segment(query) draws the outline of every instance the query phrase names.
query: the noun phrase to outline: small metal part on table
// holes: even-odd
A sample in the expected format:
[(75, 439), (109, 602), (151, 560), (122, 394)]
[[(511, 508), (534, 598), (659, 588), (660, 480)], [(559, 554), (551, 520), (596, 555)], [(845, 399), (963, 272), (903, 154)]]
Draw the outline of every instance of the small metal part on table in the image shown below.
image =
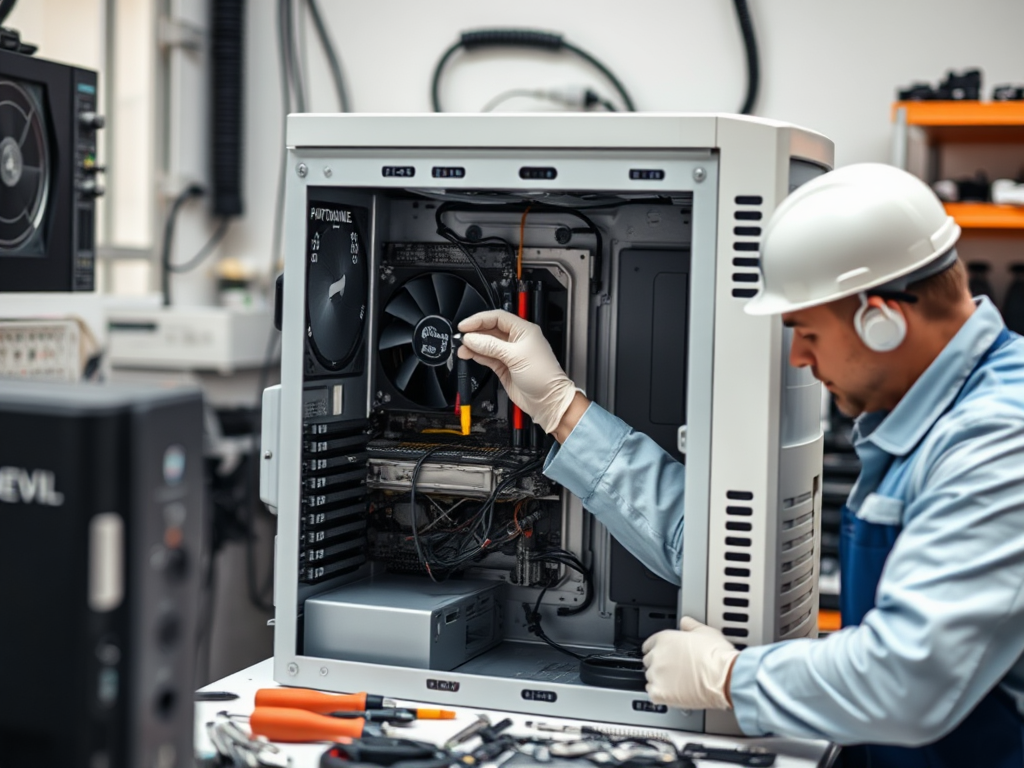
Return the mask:
[(486, 715), (480, 714), (475, 722), (463, 729), (447, 740), (444, 744), (444, 748), (450, 750), (464, 743), (492, 725), (490, 718)]

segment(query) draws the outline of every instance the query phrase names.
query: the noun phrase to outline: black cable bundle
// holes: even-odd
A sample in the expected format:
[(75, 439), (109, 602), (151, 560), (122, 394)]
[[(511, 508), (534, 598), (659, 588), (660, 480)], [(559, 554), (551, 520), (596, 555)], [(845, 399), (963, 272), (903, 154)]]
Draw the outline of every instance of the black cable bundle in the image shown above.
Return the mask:
[(440, 100), (440, 83), (442, 72), (450, 58), (461, 48), (467, 51), (496, 47), (537, 49), (555, 53), (568, 52), (587, 62), (603, 74), (619, 94), (627, 111), (635, 111), (635, 106), (630, 95), (622, 83), (610, 69), (590, 53), (564, 40), (562, 34), (524, 29), (482, 29), (463, 32), (458, 40), (447, 49), (436, 65), (433, 75), (431, 89), (432, 105), (435, 112), (443, 112)]
[(745, 48), (748, 73), (747, 93), (739, 114), (748, 115), (752, 113), (758, 95), (760, 74), (758, 53), (752, 20), (746, 0), (734, 0), (738, 20)]
[(211, 36), (210, 59), (212, 104), (211, 109), (211, 156), (212, 168), (211, 213), (219, 217), (237, 216), (243, 213), (242, 176), (244, 60), (245, 0), (211, 0)]

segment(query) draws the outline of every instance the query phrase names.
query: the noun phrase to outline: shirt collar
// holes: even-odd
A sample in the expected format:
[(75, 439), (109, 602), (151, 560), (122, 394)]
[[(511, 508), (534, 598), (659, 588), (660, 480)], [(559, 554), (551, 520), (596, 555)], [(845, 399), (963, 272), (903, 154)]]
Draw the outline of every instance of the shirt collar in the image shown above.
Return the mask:
[(1004, 326), (1000, 313), (986, 296), (975, 299), (977, 308), (951, 340), (892, 410), (879, 421), (878, 413), (864, 414), (857, 420), (856, 440), (871, 442), (892, 456), (904, 456), (910, 453), (939, 418), (950, 406), (979, 362), (995, 341)]

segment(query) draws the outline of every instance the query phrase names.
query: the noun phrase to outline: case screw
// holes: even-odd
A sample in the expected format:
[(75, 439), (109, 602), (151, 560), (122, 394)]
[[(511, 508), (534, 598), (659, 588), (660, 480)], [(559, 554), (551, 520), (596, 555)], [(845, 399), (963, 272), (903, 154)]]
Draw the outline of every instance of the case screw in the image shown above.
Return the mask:
[(289, 675), (293, 676), (297, 675), (299, 671), (299, 666), (293, 662), (288, 664), (287, 671)]
[(308, 168), (305, 163), (300, 163), (297, 167), (297, 173), (300, 178), (305, 178), (308, 172)]
[(325, 667), (321, 667), (319, 671), (319, 672), (322, 677), (326, 677), (328, 674), (328, 669)]
[(705, 169), (701, 167), (696, 167), (693, 172), (693, 179), (699, 183), (704, 181), (706, 177), (706, 173)]
[(329, 167), (324, 167), (323, 170), (323, 174), (326, 178), (330, 178), (332, 175), (332, 169)]
[(272, 451), (268, 450), (264, 452), (264, 459), (270, 460), (273, 457), (273, 455)]

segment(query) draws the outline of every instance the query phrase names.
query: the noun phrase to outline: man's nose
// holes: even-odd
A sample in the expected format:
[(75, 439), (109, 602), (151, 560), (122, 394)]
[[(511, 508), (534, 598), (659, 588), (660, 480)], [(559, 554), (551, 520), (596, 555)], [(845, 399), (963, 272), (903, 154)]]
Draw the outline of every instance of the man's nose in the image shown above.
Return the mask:
[(800, 337), (794, 334), (791, 345), (789, 357), (790, 365), (797, 368), (813, 366), (815, 360), (809, 349), (807, 344), (800, 339)]

